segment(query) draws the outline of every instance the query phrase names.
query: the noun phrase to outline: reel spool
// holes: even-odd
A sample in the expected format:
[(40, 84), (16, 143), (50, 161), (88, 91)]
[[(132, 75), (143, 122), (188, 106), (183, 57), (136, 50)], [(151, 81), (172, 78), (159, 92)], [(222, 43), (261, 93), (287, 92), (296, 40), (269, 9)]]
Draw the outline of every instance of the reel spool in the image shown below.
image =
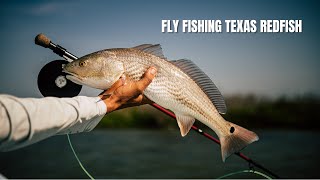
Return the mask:
[(61, 97), (72, 97), (77, 96), (80, 92), (82, 88), (82, 86), (74, 83), (66, 78), (66, 73), (62, 72), (62, 69), (63, 65), (69, 63), (68, 61), (64, 60), (55, 60), (45, 65), (40, 71), (38, 75), (37, 84), (38, 84), (38, 88), (44, 97), (48, 96)]

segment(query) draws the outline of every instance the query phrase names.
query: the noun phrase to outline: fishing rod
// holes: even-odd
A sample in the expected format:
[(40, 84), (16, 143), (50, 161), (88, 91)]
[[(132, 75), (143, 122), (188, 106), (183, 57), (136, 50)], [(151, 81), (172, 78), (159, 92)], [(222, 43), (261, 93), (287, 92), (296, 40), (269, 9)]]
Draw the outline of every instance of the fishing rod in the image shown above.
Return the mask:
[[(247, 156), (240, 152), (235, 153), (235, 154), (249, 163), (249, 167), (251, 170), (253, 165), (254, 166), (262, 170), (276, 178), (280, 179), (280, 177), (276, 174), (271, 171), (260, 164), (253, 160)], [(221, 145), (219, 140), (211, 135), (205, 132), (201, 129), (193, 125), (191, 128), (195, 131), (202, 135), (208, 139), (216, 143), (217, 144)], [(176, 118), (175, 114), (159, 105), (155, 103), (152, 104), (152, 106), (166, 114), (171, 117), (175, 119), (177, 119)]]
[[(51, 75), (53, 69), (56, 71), (55, 69), (61, 70), (62, 66), (67, 63), (78, 59), (78, 57), (69, 52), (61, 46), (53, 43), (50, 39), (43, 34), (38, 34), (35, 38), (35, 44), (47, 48), (51, 49), (53, 52), (67, 60), (67, 62), (63, 62), (52, 64), (46, 64), (50, 65), (47, 70), (44, 74)], [(241, 158), (249, 163), (249, 167), (252, 171), (252, 167), (256, 167), (271, 175), (276, 178), (280, 178), (279, 176), (268, 169), (262, 165), (240, 152), (234, 153)], [(52, 81), (54, 80), (55, 85), (58, 86), (60, 93), (66, 90), (66, 84), (65, 74), (61, 72), (55, 79), (49, 79)], [(194, 125), (191, 128), (198, 133), (203, 136), (217, 144), (221, 145), (219, 140), (211, 135), (205, 132), (201, 129)], [(172, 118), (177, 119), (174, 113), (170, 111), (155, 103), (153, 103), (150, 105), (159, 110)], [(82, 86), (68, 82), (69, 84), (71, 83), (73, 87), (75, 92), (67, 94), (59, 94), (59, 96), (63, 97), (67, 96), (71, 97), (79, 94)], [(38, 85), (40, 90), (43, 95), (47, 93), (47, 90), (41, 91), (41, 87), (43, 89), (47, 88), (47, 84), (51, 82), (46, 81), (46, 83), (40, 83), (38, 78)], [(70, 85), (68, 89), (70, 91)]]

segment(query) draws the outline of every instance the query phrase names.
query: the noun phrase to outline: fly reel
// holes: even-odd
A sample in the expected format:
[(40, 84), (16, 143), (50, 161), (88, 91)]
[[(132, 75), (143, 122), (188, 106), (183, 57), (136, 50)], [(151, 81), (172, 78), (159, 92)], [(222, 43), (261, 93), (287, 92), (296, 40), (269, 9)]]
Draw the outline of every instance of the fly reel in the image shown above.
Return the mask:
[(76, 96), (81, 92), (82, 86), (74, 83), (66, 78), (67, 73), (61, 72), (64, 65), (77, 59), (77, 57), (69, 52), (64, 48), (54, 43), (48, 38), (43, 34), (38, 34), (35, 38), (35, 44), (53, 50), (53, 52), (60, 56), (66, 60), (56, 60), (52, 61), (44, 66), (40, 71), (38, 75), (38, 79), (37, 81), (38, 87), (40, 91), (43, 96), (66, 97), (72, 97)]
[(46, 96), (63, 97), (72, 97), (77, 96), (80, 92), (82, 88), (82, 86), (74, 83), (66, 78), (66, 73), (62, 72), (62, 69), (63, 65), (67, 64), (69, 62), (65, 60), (54, 60), (45, 65), (39, 72), (37, 81), (38, 87), (42, 95), (46, 97)]

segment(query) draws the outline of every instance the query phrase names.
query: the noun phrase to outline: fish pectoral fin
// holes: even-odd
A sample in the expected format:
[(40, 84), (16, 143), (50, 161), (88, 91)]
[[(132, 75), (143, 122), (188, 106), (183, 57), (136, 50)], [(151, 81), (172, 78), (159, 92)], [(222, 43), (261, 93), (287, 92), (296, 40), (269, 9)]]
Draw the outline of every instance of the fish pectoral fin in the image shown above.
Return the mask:
[(180, 129), (181, 135), (183, 137), (188, 134), (188, 133), (190, 130), (192, 126), (195, 121), (195, 118), (192, 117), (187, 115), (176, 114), (176, 117), (178, 125)]

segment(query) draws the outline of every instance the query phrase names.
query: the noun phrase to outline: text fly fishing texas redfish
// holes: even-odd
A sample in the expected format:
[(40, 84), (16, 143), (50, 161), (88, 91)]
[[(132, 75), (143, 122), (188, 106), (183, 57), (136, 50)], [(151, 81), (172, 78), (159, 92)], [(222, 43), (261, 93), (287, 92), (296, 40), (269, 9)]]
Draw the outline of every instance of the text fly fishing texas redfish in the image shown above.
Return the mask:
[(66, 65), (63, 71), (69, 74), (67, 78), (76, 83), (104, 90), (109, 88), (121, 77), (125, 76), (127, 79), (135, 81), (139, 80), (147, 69), (151, 66), (156, 67), (158, 73), (152, 82), (143, 93), (151, 100), (175, 113), (179, 128), (182, 136), (186, 136), (196, 119), (200, 121), (215, 131), (219, 138), (221, 143), (221, 151), (223, 161), (233, 153), (238, 152), (249, 144), (258, 140), (258, 136), (253, 132), (225, 120), (220, 114), (226, 113), (226, 106), (223, 98), (221, 94), (210, 78), (190, 60), (184, 60), (168, 61), (164, 56), (160, 45), (143, 44), (132, 48), (122, 48), (108, 49), (92, 53), (82, 57)]

